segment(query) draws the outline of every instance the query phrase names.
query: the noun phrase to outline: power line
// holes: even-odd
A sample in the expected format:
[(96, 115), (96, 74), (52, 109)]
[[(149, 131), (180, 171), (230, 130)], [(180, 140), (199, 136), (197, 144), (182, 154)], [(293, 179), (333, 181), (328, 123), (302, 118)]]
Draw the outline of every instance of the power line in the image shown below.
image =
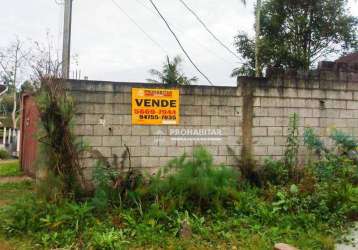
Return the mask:
[(223, 47), (231, 54), (241, 61), (241, 58), (226, 45), (213, 33), (200, 17), (196, 14), (194, 10), (189, 7), (184, 1), (185, 0), (179, 0), (185, 7), (188, 11), (192, 13), (195, 17), (202, 25), (213, 38)]
[(189, 60), (191, 63), (196, 69), (210, 84), (210, 85), (214, 86), (214, 85), (210, 79), (203, 73), (193, 61), (181, 43), (179, 39), (175, 33), (172, 29), (169, 24), (165, 18), (161, 13), (153, 1), (154, 0), (150, 0), (151, 3), (157, 12), (158, 14), (165, 23), (167, 27), (170, 31), (176, 40), (183, 52)]
[(166, 54), (168, 54), (168, 52), (156, 41), (134, 20), (135, 19), (131, 17), (118, 3), (113, 0), (111, 0), (116, 7), (134, 24), (141, 32), (159, 48)]
[[(235, 65), (235, 63), (233, 62), (231, 62), (216, 52), (211, 49), (204, 43), (200, 41), (200, 40), (193, 36), (191, 36), (192, 40), (196, 42), (198, 47), (203, 48), (222, 61), (226, 63), (231, 66)], [(151, 8), (145, 4), (140, 0), (136, 0), (137, 3), (139, 4), (149, 12), (154, 15), (157, 16), (157, 13)], [(186, 29), (182, 26), (177, 25), (179, 24), (175, 24), (168, 22), (168, 23), (183, 35), (185, 35), (185, 32), (182, 30)]]

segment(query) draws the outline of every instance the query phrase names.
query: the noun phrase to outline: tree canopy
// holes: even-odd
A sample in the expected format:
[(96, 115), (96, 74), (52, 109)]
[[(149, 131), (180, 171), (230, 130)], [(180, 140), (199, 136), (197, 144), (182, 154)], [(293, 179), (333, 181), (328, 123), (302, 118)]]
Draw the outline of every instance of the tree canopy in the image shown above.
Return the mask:
[(179, 56), (177, 56), (171, 61), (169, 57), (167, 57), (167, 61), (166, 62), (163, 66), (162, 71), (156, 70), (157, 69), (152, 69), (149, 71), (151, 75), (157, 78), (158, 79), (148, 79), (146, 80), (152, 83), (170, 84), (177, 85), (189, 85), (194, 82), (195, 82), (199, 79), (196, 77), (189, 78), (182, 73), (180, 67), (182, 60)]
[(253, 40), (246, 33), (240, 33), (235, 39), (235, 44), (239, 53), (246, 59), (246, 63), (242, 67), (235, 69), (233, 75), (255, 75), (255, 46), (257, 41), (261, 51), (259, 56), (262, 69), (270, 67), (290, 68), (303, 70), (307, 70), (313, 67), (318, 60), (328, 56), (339, 54), (343, 54), (351, 50), (356, 50), (358, 46), (357, 35), (358, 19), (350, 14), (347, 5), (347, 0), (302, 0), (298, 1), (294, 0), (267, 0), (263, 2), (261, 12), (260, 29), (261, 33), (258, 41)]

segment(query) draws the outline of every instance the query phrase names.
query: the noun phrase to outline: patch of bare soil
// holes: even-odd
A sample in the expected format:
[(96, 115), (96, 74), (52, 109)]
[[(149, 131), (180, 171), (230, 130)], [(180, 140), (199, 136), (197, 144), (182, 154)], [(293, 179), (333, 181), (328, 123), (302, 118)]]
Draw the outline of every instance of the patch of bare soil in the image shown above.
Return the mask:
[[(8, 200), (0, 200), (0, 207), (2, 207), (8, 205), (9, 202)], [(1, 248), (0, 249), (1, 250)], [(0, 246), (1, 247), (1, 246)]]
[(18, 161), (16, 160), (10, 159), (12, 160), (0, 160), (0, 164), (4, 164), (16, 162)]
[(29, 177), (25, 176), (16, 176), (12, 177), (0, 177), (0, 184), (13, 183), (17, 183), (25, 181), (29, 181), (33, 180)]
[(12, 250), (15, 248), (11, 248), (9, 244), (1, 240), (0, 241), (0, 250)]

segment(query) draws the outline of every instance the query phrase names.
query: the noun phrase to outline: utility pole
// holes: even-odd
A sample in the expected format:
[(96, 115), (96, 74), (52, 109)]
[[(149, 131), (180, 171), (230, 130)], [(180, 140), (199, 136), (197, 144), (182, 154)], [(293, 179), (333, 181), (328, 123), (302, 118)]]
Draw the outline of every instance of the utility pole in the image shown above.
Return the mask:
[(256, 77), (260, 77), (261, 75), (261, 68), (259, 59), (260, 57), (260, 41), (261, 23), (260, 21), (261, 17), (261, 0), (257, 0), (256, 9), (256, 14), (255, 12), (256, 20), (255, 44), (255, 75)]
[(64, 7), (64, 18), (63, 39), (63, 44), (62, 65), (62, 76), (65, 80), (69, 78), (70, 70), (70, 66), (71, 46), (71, 36), (72, 16), (72, 1), (74, 0), (65, 0)]

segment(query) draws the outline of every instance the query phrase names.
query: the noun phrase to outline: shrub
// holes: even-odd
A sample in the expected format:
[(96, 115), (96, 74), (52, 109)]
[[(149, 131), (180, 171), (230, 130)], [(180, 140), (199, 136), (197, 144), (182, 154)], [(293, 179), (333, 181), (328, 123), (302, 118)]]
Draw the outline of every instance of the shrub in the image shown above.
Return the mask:
[(98, 161), (96, 165), (95, 170), (93, 175), (93, 179), (96, 185), (96, 188), (94, 196), (91, 201), (94, 207), (99, 211), (107, 209), (110, 206), (118, 206), (123, 207), (124, 205), (129, 206), (134, 202), (135, 204), (136, 189), (140, 187), (143, 183), (143, 177), (141, 173), (130, 168), (128, 171), (120, 170), (114, 166), (109, 165), (111, 164), (106, 164), (102, 161)]
[(314, 162), (314, 170), (318, 178), (322, 181), (332, 181), (344, 180), (350, 183), (358, 183), (358, 167), (355, 156), (357, 155), (357, 144), (356, 139), (340, 131), (334, 130), (330, 137), (335, 142), (335, 146), (329, 149), (317, 136), (312, 129), (305, 129), (304, 141), (308, 148), (316, 153), (319, 159), (318, 161)]
[(194, 151), (193, 159), (188, 159), (185, 155), (172, 161), (154, 176), (150, 176), (147, 180), (139, 173), (131, 169), (128, 171), (122, 171), (110, 165), (99, 161), (95, 169), (94, 176), (94, 180), (96, 184), (96, 190), (91, 202), (97, 210), (105, 210), (108, 206), (113, 207), (117, 206), (135, 208), (139, 211), (142, 216), (144, 212), (153, 211), (154, 206), (161, 210), (172, 211), (176, 209), (203, 210), (211, 208), (219, 208), (234, 200), (237, 193), (238, 181), (238, 173), (233, 169), (223, 166), (215, 166), (211, 155), (204, 148), (199, 148)]
[(264, 165), (262, 172), (263, 177), (266, 183), (270, 183), (274, 185), (283, 185), (288, 183), (290, 179), (289, 176), (289, 171), (283, 161), (279, 161), (270, 159), (266, 159)]
[(318, 160), (312, 163), (311, 169), (317, 180), (315, 187), (315, 191), (310, 194), (310, 208), (318, 214), (326, 219), (332, 218), (332, 215), (339, 217), (357, 218), (358, 214), (357, 186), (358, 180), (358, 166), (355, 160), (354, 156), (357, 149), (357, 144), (356, 139), (340, 131), (334, 130), (330, 137), (335, 144), (333, 147), (329, 148), (319, 139), (312, 129), (306, 129), (304, 137), (305, 145), (318, 156)]
[(341, 131), (334, 129), (331, 134), (330, 137), (335, 143), (338, 148), (340, 153), (344, 154), (348, 154), (351, 151), (356, 151), (358, 148), (358, 143), (357, 139)]
[(319, 157), (326, 152), (328, 152), (328, 150), (325, 146), (323, 142), (319, 139), (312, 128), (306, 128), (304, 132), (304, 143), (307, 148), (315, 153)]
[(150, 179), (149, 187), (141, 195), (142, 199), (154, 201), (164, 210), (183, 209), (204, 211), (211, 208), (221, 208), (234, 201), (237, 195), (238, 179), (239, 175), (234, 169), (223, 166), (215, 166), (211, 155), (203, 148), (197, 148), (193, 154), (193, 159), (188, 159), (185, 155), (170, 162), (166, 168)]
[(12, 158), (11, 157), (11, 156), (8, 151), (4, 150), (5, 149), (0, 149), (0, 159), (4, 160)]

